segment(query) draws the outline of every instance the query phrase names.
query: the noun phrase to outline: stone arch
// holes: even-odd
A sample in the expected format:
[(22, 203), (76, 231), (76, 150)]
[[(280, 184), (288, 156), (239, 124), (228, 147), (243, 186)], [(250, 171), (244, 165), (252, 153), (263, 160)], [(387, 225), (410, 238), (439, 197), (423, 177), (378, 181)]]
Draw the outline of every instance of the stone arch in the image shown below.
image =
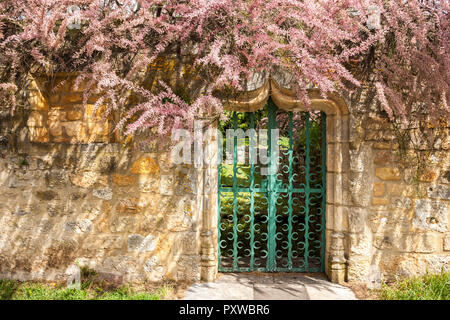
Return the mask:
[[(253, 92), (247, 92), (225, 107), (229, 110), (244, 112), (250, 112), (262, 108), (270, 97), (279, 108), (294, 111), (319, 110), (326, 114), (327, 165), (326, 188), (326, 229), (325, 272), (332, 282), (341, 283), (345, 281), (346, 269), (346, 260), (344, 252), (344, 241), (346, 229), (344, 215), (348, 202), (346, 194), (347, 173), (349, 169), (349, 111), (345, 100), (336, 93), (331, 93), (324, 99), (318, 90), (312, 89), (308, 92), (311, 100), (311, 106), (308, 110), (300, 101), (296, 100), (291, 91), (280, 86), (270, 78), (268, 82)], [(202, 200), (201, 229), (200, 233), (201, 243), (201, 278), (205, 281), (214, 281), (217, 273), (217, 223), (218, 219), (217, 196), (217, 166), (203, 168), (200, 174), (203, 186)]]

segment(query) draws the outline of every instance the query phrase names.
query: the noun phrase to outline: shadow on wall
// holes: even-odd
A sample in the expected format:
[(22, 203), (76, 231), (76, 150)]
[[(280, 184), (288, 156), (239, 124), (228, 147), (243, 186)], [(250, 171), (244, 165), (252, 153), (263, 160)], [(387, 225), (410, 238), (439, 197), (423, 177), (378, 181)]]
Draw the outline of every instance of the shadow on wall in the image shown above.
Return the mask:
[(23, 143), (18, 153), (1, 152), (0, 166), (0, 271), (3, 276), (24, 279), (49, 279), (66, 280), (65, 270), (71, 265), (76, 264), (94, 269), (113, 281), (160, 281), (166, 279), (196, 281), (200, 276), (198, 197), (198, 174), (200, 169), (171, 165), (166, 153), (153, 150), (131, 150), (116, 144)]
[(448, 173), (450, 156), (447, 149), (450, 145), (443, 143), (435, 150), (425, 169), (419, 176), (415, 175), (414, 169), (407, 165), (402, 159), (389, 121), (374, 110), (374, 114), (366, 114), (358, 119), (355, 115), (353, 120), (352, 145), (350, 152), (350, 192), (353, 206), (348, 209), (348, 280), (353, 281), (378, 281), (382, 279), (390, 281), (398, 277), (412, 276), (428, 272), (437, 273), (450, 268), (450, 252), (449, 226), (450, 216), (449, 205), (450, 195), (449, 180), (445, 177)]

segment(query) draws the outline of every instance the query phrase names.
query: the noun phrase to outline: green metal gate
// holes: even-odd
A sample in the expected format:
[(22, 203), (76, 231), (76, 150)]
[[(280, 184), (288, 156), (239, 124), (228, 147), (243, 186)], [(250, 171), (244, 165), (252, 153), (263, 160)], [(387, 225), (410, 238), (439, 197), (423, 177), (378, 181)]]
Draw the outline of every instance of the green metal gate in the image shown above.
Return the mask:
[[(296, 113), (279, 110), (270, 99), (265, 110), (247, 114), (233, 113), (232, 129), (267, 129), (267, 144), (261, 145), (259, 140), (253, 135), (245, 137), (244, 145), (256, 145), (259, 152), (267, 155), (264, 166), (261, 162), (238, 164), (238, 135), (233, 135), (233, 162), (228, 164), (219, 164), (219, 179), (218, 183), (219, 203), (219, 272), (249, 272), (253, 271), (276, 272), (324, 272), (326, 183), (326, 127), (325, 114), (317, 112), (308, 112)], [(279, 137), (276, 147), (271, 140), (274, 131), (270, 129), (278, 129)], [(246, 161), (253, 156), (245, 154)]]

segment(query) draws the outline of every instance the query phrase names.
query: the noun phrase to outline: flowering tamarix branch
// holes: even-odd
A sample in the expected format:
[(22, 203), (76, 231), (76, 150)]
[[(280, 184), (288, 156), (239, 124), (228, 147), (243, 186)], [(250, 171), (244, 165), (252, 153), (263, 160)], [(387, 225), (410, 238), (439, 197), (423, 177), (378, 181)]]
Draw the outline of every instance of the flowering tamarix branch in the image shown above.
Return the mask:
[[(12, 112), (22, 104), (20, 100), (26, 90), (30, 74), (51, 76), (59, 72), (76, 72), (78, 78), (74, 85), (84, 84), (85, 101), (92, 95), (103, 95), (97, 104), (105, 104), (110, 112), (115, 109), (121, 116), (118, 126), (130, 135), (152, 128), (163, 137), (172, 129), (187, 125), (199, 114), (221, 115), (223, 96), (243, 89), (243, 84), (253, 73), (274, 68), (292, 73), (292, 87), (297, 97), (307, 105), (309, 101), (307, 87), (313, 84), (324, 95), (333, 91), (349, 90), (371, 81), (382, 106), (391, 119), (408, 119), (420, 107), (436, 118), (448, 117), (449, 75), (449, 1), (401, 0), (317, 0), (311, 1), (289, 0), (169, 0), (138, 1), (134, 0), (113, 1), (103, 0), (5, 0), (0, 3), (0, 105)], [(365, 68), (349, 68), (355, 60)]]

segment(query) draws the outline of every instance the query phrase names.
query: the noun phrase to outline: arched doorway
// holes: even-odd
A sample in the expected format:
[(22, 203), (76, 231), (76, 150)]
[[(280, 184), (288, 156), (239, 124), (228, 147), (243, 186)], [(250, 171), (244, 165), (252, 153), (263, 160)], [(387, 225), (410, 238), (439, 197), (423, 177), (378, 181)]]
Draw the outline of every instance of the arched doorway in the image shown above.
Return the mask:
[[(306, 108), (302, 103), (294, 98), (288, 91), (281, 88), (270, 78), (266, 83), (256, 90), (245, 95), (245, 99), (238, 101), (228, 109), (240, 112), (250, 112), (261, 109), (270, 97), (279, 110), (299, 112), (315, 110), (323, 112), (326, 117), (326, 132), (325, 137), (326, 141), (325, 210), (325, 234), (323, 264), (322, 269), (332, 282), (340, 283), (344, 281), (346, 273), (345, 243), (348, 230), (345, 221), (345, 212), (351, 204), (348, 198), (347, 174), (349, 169), (349, 115), (347, 105), (342, 97), (336, 94), (329, 94), (325, 99), (315, 90), (310, 90), (309, 94), (311, 102), (310, 108)], [(202, 224), (201, 235), (201, 276), (204, 281), (214, 281), (219, 268), (219, 231), (218, 188), (216, 188), (219, 174), (218, 167), (214, 166), (205, 169), (203, 179), (208, 192), (203, 195)]]
[(296, 112), (279, 109), (270, 98), (264, 109), (247, 114), (233, 112), (231, 128), (227, 128), (223, 146), (228, 151), (222, 153), (229, 157), (219, 165), (218, 180), (218, 269), (223, 272), (250, 272), (254, 271), (275, 272), (322, 272), (325, 268), (325, 219), (326, 197), (326, 116), (322, 111)]

